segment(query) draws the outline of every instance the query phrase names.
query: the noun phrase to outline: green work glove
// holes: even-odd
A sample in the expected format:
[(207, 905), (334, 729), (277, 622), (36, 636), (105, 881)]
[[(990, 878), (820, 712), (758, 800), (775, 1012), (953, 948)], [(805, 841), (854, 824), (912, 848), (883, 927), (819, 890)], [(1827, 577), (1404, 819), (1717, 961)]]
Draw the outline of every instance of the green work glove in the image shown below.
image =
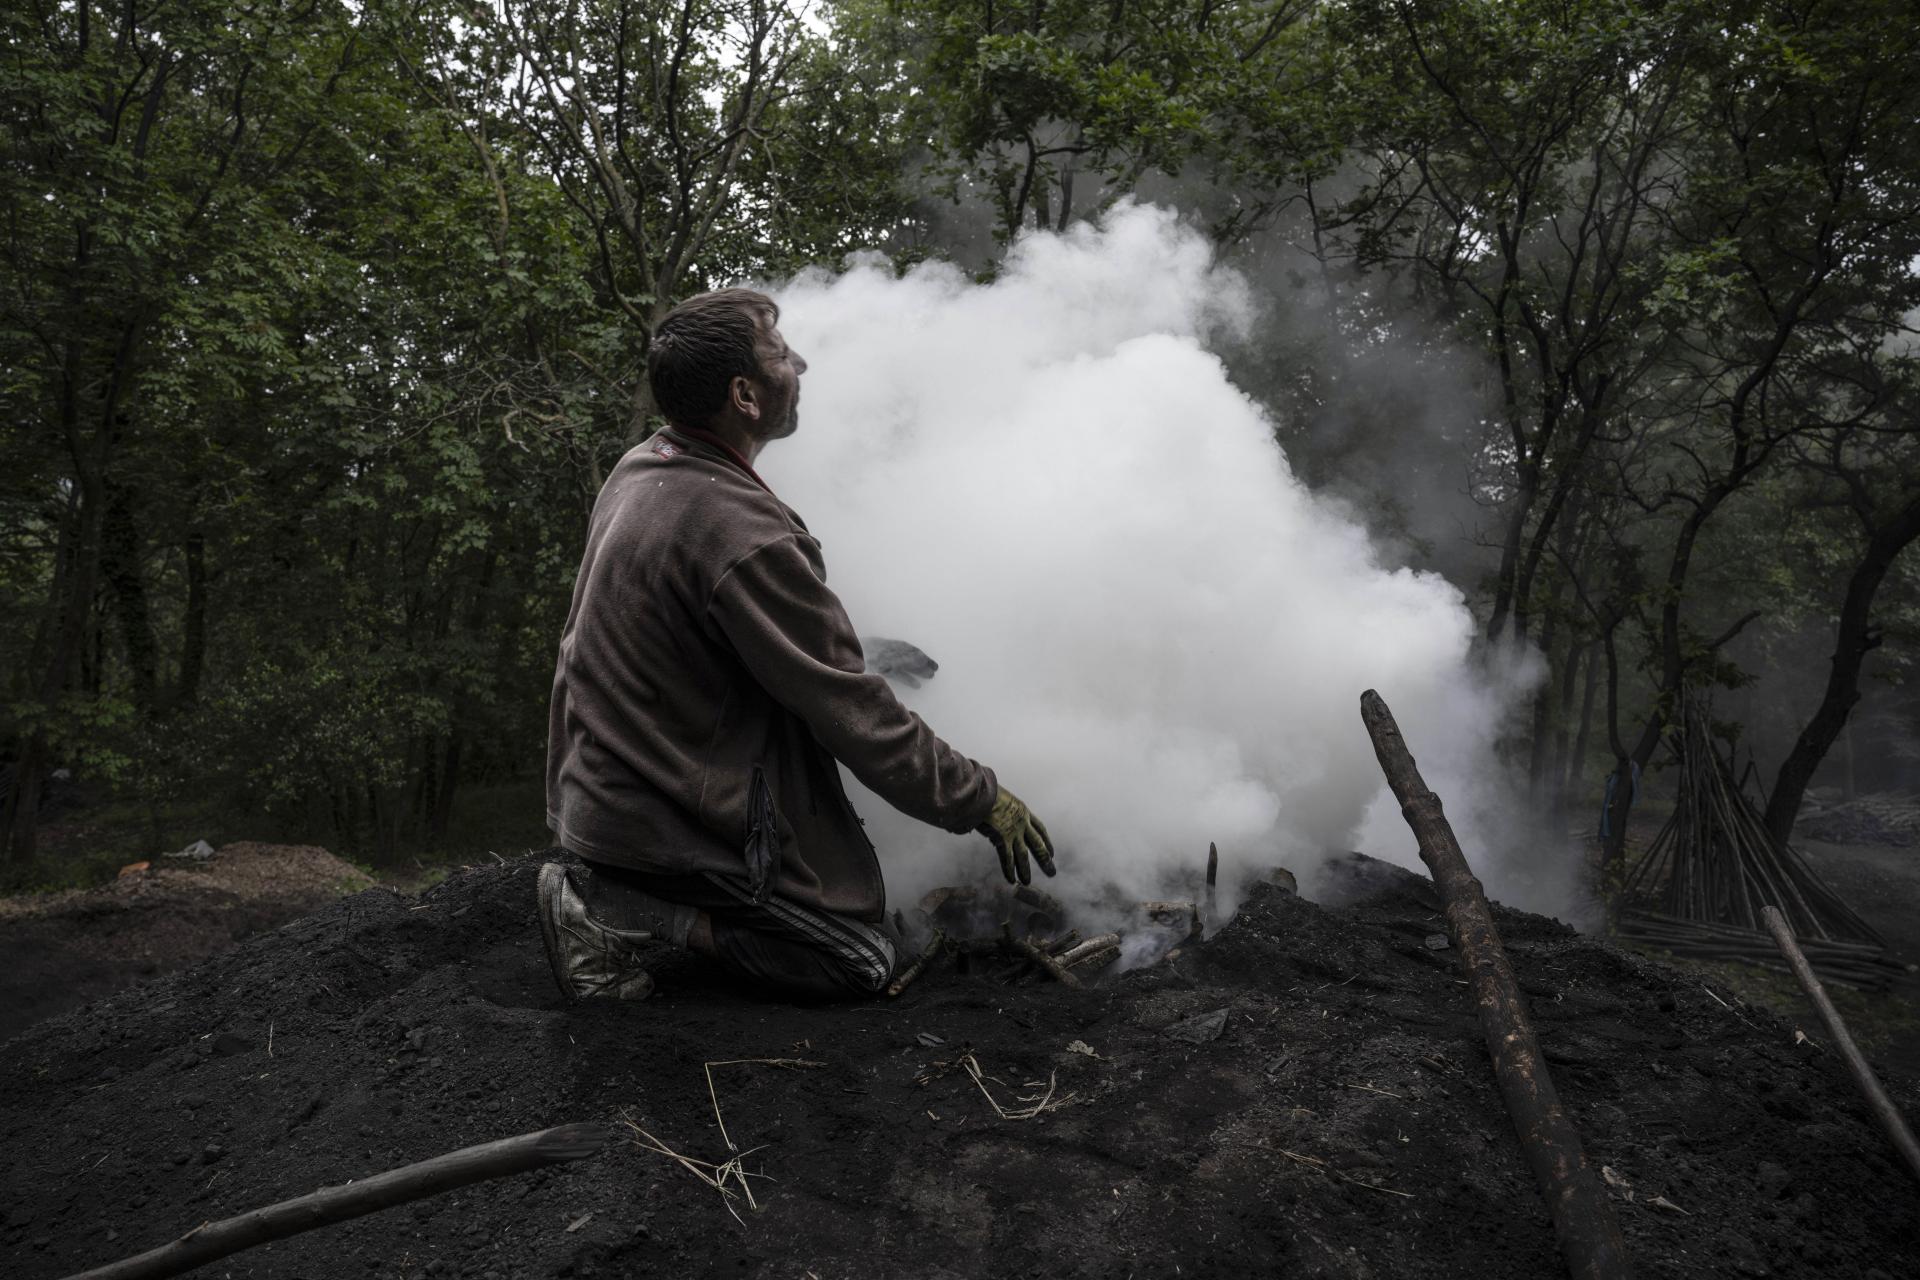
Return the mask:
[(998, 853), (1004, 875), (1009, 883), (1029, 884), (1031, 880), (1031, 862), (1037, 862), (1047, 876), (1055, 875), (1053, 848), (1044, 826), (1019, 798), (1002, 785), (985, 823), (978, 830), (991, 841)]

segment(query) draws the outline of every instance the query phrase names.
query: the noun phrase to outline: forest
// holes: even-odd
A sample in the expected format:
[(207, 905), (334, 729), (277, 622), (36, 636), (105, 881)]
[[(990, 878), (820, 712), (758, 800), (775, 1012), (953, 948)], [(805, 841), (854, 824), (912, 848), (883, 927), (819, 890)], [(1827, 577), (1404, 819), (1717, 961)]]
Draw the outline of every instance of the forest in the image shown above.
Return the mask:
[(489, 793), (520, 786), (533, 832), (554, 652), (591, 504), (610, 466), (657, 418), (641, 377), (650, 333), (673, 304), (700, 290), (883, 254), (897, 268), (944, 258), (987, 280), (1024, 235), (1096, 221), (1129, 198), (1175, 208), (1288, 315), (1222, 354), (1307, 484), (1346, 498), (1404, 563), (1442, 571), (1470, 597), (1487, 661), (1526, 651), (1540, 671), (1504, 747), (1540, 813), (1590, 832), (1610, 795), (1603, 874), (1617, 872), (1639, 776), (1655, 777), (1690, 698), (1710, 696), (1774, 836), (1785, 839), (1815, 784), (1912, 789), (1920, 702), (1908, 680), (1920, 648), (1920, 76), (1920, 27), (1909, 4), (1674, 0), (850, 0), (812, 7), (775, 0), (18, 0), (0, 19), (0, 769), (7, 882), (57, 880), (43, 836), (68, 789), (145, 816), (155, 850), (197, 835), (179, 815), (218, 811), (369, 858), (443, 846)]

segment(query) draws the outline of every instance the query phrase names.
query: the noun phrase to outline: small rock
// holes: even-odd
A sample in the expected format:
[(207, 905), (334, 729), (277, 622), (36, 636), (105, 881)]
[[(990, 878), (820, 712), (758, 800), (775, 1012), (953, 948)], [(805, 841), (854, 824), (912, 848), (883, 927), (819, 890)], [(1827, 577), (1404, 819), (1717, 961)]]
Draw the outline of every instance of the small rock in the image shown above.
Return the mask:
[(1224, 1007), (1207, 1013), (1194, 1015), (1180, 1020), (1167, 1027), (1164, 1033), (1171, 1038), (1194, 1044), (1201, 1044), (1218, 1038), (1224, 1030), (1229, 1012)]
[(223, 1158), (227, 1153), (226, 1149), (218, 1143), (209, 1143), (201, 1150), (200, 1159), (202, 1164), (212, 1164)]
[(223, 1057), (232, 1057), (249, 1051), (253, 1046), (251, 1041), (234, 1033), (223, 1032), (213, 1038), (210, 1048), (212, 1055)]
[(1434, 951), (1448, 950), (1452, 944), (1445, 933), (1437, 933), (1425, 936), (1424, 945), (1427, 949)]
[(1761, 1161), (1756, 1168), (1754, 1177), (1756, 1188), (1764, 1199), (1779, 1199), (1793, 1183), (1793, 1175), (1775, 1162)]

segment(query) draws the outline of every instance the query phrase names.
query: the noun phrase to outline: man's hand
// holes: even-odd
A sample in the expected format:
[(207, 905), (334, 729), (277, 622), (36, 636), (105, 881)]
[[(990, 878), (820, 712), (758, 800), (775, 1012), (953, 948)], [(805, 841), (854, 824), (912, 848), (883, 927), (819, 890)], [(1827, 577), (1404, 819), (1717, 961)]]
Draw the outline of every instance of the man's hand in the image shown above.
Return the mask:
[(1020, 799), (1002, 785), (986, 821), (979, 831), (991, 841), (998, 853), (1004, 875), (1009, 883), (1029, 884), (1031, 880), (1031, 863), (1036, 861), (1047, 876), (1055, 876), (1054, 851), (1044, 826)]

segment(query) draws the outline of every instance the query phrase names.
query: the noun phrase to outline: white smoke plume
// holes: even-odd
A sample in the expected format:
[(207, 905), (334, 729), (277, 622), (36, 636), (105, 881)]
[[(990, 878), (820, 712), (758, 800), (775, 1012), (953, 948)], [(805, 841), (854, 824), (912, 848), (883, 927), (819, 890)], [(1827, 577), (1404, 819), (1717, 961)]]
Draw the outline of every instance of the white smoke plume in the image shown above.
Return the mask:
[[(1163, 209), (1124, 205), (1099, 225), (1021, 241), (991, 285), (934, 263), (898, 276), (877, 260), (776, 288), (786, 338), (807, 359), (798, 435), (763, 454), (761, 471), (823, 541), (830, 579), (862, 633), (910, 640), (941, 663), (937, 678), (901, 696), (956, 748), (988, 764), (1044, 818), (1060, 850), (1060, 876), (1043, 887), (1073, 902), (1113, 889), (1134, 900), (1155, 897), (1201, 869), (1209, 840), (1221, 846), (1223, 906), (1247, 880), (1282, 862), (1306, 884), (1325, 854), (1354, 847), (1417, 867), (1413, 842), (1385, 790), (1357, 709), (1361, 690), (1376, 687), (1389, 702), (1491, 892), (1536, 908), (1557, 909), (1557, 887), (1525, 886), (1507, 873), (1492, 747), (1507, 700), (1478, 677), (1468, 655), (1474, 625), (1459, 590), (1441, 578), (1382, 566), (1364, 528), (1296, 482), (1262, 409), (1233, 387), (1208, 341), (1247, 335), (1256, 310), (1244, 280), (1213, 265), (1206, 242)], [(881, 854), (894, 904), (909, 904), (926, 888), (998, 873), (986, 842), (926, 828), (849, 786)]]

